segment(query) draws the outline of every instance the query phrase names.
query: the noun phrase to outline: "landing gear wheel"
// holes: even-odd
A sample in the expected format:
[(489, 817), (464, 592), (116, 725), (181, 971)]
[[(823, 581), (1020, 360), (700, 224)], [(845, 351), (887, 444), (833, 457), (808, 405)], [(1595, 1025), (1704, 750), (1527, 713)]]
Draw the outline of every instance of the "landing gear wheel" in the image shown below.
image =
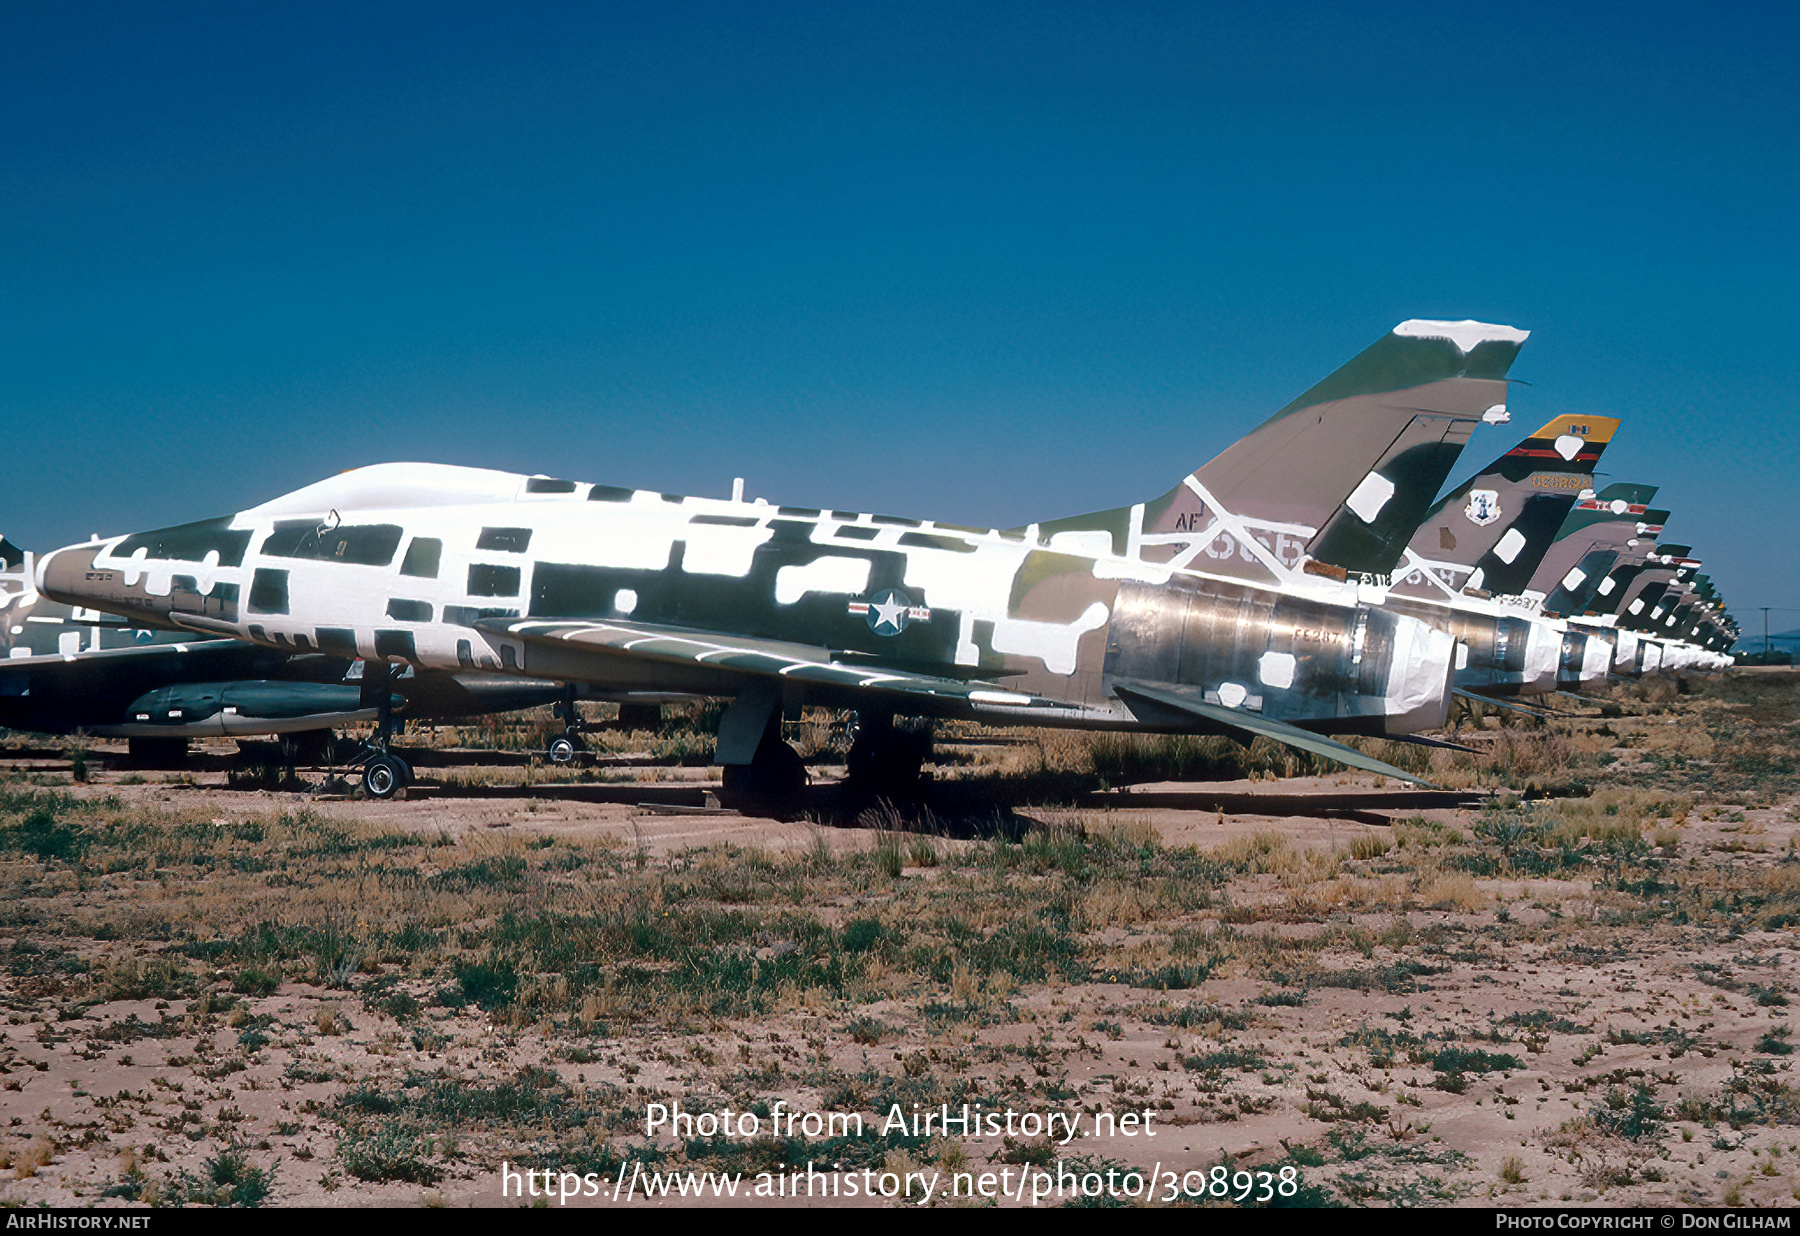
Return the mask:
[(728, 765), (723, 768), (722, 799), (729, 805), (742, 805), (784, 818), (798, 811), (807, 781), (805, 763), (792, 747), (777, 738), (764, 737), (750, 765)]
[(380, 754), (373, 757), (365, 764), (362, 775), (363, 788), (371, 798), (380, 799), (390, 798), (411, 781), (411, 770), (406, 762), (391, 754)]
[(777, 745), (772, 749), (766, 744), (758, 750), (755, 762), (749, 765), (723, 767), (724, 788), (729, 792), (776, 800), (796, 799), (806, 785), (807, 779), (804, 763), (796, 751), (784, 742)]
[(566, 764), (573, 762), (577, 755), (578, 749), (574, 741), (568, 735), (562, 735), (552, 739), (548, 746), (548, 756), (553, 763)]
[(860, 726), (846, 763), (847, 779), (857, 792), (876, 797), (907, 798), (917, 796), (922, 779), (922, 767), (930, 755), (931, 737), (929, 733), (896, 730), (889, 726), (864, 724)]

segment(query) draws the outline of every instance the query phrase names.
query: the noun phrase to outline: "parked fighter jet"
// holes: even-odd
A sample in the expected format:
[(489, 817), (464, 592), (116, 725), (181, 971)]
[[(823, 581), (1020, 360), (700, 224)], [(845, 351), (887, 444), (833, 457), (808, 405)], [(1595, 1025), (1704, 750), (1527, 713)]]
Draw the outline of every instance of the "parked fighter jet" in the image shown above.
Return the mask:
[(45, 599), (34, 588), (31, 554), (0, 538), (0, 727), (21, 731), (126, 738), (133, 758), (158, 761), (179, 758), (191, 738), (283, 736), (305, 756), (316, 757), (333, 728), (376, 720), (382, 710), (372, 695), (387, 688), (389, 709), (405, 719), (440, 719), (522, 709), (565, 699), (564, 684), (485, 674), (406, 669), (402, 678), (374, 687), (363, 680), (364, 663), (354, 657), (285, 652), (211, 634), (163, 630), (103, 612)]
[(1579, 500), (1592, 494), (1593, 471), (1620, 424), (1618, 418), (1563, 414), (1544, 424), (1431, 507), (1395, 566), (1385, 608), (1422, 619), (1451, 632), (1460, 643), (1454, 688), (1464, 694), (1497, 695), (1534, 694), (1554, 690), (1566, 632), (1563, 625), (1543, 619), (1527, 587), (1554, 542), (1555, 535)]
[[(998, 723), (1262, 735), (1357, 766), (1407, 777), (1322, 733), (1404, 734), (1444, 723), (1455, 640), (1429, 624), (1367, 604), (1332, 560), (1406, 542), (1475, 423), (1505, 405), (1505, 374), (1527, 333), (1477, 322), (1407, 321), (1161, 497), (1131, 506), (1002, 531), (852, 512), (684, 496), (474, 469), (402, 462), (353, 470), (231, 516), (61, 549), (40, 564), (39, 587), (52, 598), (291, 652), (365, 657), (373, 680), (392, 662), (449, 673), (478, 670), (599, 685), (731, 696), (716, 750), (731, 792), (790, 797), (805, 780), (797, 755), (781, 741), (781, 714), (806, 702), (857, 708), (864, 718), (850, 764), (866, 780), (892, 785), (916, 776), (920, 754), (888, 725), (895, 713), (961, 717)], [(376, 755), (364, 771), (372, 794), (394, 783), (389, 757)]]

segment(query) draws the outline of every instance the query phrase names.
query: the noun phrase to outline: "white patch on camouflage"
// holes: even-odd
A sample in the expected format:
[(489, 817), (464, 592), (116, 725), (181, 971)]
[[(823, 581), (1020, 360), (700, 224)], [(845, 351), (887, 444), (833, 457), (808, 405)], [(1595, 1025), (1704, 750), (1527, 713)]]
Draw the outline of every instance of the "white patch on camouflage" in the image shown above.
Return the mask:
[(1445, 339), (1453, 343), (1465, 354), (1482, 342), (1497, 341), (1521, 344), (1529, 337), (1529, 332), (1507, 326), (1483, 323), (1471, 320), (1457, 322), (1430, 320), (1408, 320), (1397, 325), (1391, 333), (1405, 337)]
[(1291, 653), (1270, 651), (1264, 653), (1258, 663), (1259, 678), (1264, 685), (1279, 689), (1291, 688), (1296, 668), (1296, 657)]
[(1396, 491), (1395, 483), (1377, 472), (1371, 471), (1359, 484), (1346, 501), (1346, 505), (1365, 523), (1373, 523)]
[(776, 576), (775, 601), (784, 605), (793, 604), (809, 592), (856, 594), (866, 590), (872, 565), (869, 559), (826, 556), (804, 565), (779, 568)]
[(1114, 539), (1112, 533), (1102, 530), (1072, 530), (1053, 534), (1046, 547), (1056, 552), (1095, 558), (1110, 557), (1114, 551)]
[(1493, 405), (1484, 412), (1481, 419), (1485, 423), (1497, 425), (1510, 423), (1510, 413), (1505, 403)]
[(1515, 528), (1509, 528), (1496, 544), (1493, 551), (1502, 562), (1511, 565), (1526, 544), (1526, 538)]
[(757, 549), (773, 536), (773, 530), (766, 526), (745, 527), (688, 524), (684, 532), (686, 545), (683, 561), (683, 570), (690, 573), (716, 575), (743, 578), (750, 574)]
[(973, 612), (965, 610), (961, 614), (958, 633), (958, 639), (954, 655), (954, 663), (959, 666), (971, 666), (978, 665), (980, 660), (980, 648), (974, 643), (973, 634), (975, 616)]
[(1224, 682), (1217, 688), (1217, 696), (1220, 703), (1231, 708), (1237, 708), (1243, 705), (1249, 694), (1246, 688), (1240, 684), (1233, 682)]
[[(908, 548), (904, 584), (915, 592), (923, 604), (936, 608), (958, 610), (967, 615), (1003, 614), (1007, 610), (1012, 582), (1031, 550), (1031, 544), (1008, 540), (991, 533), (974, 541), (975, 552), (969, 553), (923, 548)], [(959, 644), (958, 664), (975, 664), (975, 657), (963, 660)]]
[(1563, 588), (1572, 591), (1583, 583), (1587, 577), (1585, 572), (1577, 567), (1571, 569), (1560, 581)]
[[(538, 561), (569, 562), (619, 569), (658, 571), (668, 568), (675, 540), (689, 531), (689, 526), (665, 511), (635, 504), (610, 511), (605, 536), (596, 536), (591, 522), (558, 518), (565, 508), (545, 508), (541, 518), (536, 511), (518, 516), (534, 526), (530, 555)], [(462, 547), (472, 544), (472, 538), (457, 539)], [(452, 548), (452, 538), (445, 537), (446, 554)]]
[(1561, 457), (1568, 461), (1573, 461), (1586, 443), (1584, 438), (1571, 434), (1558, 435), (1553, 444), (1554, 448)]
[(613, 604), (616, 611), (623, 615), (631, 615), (634, 611), (638, 601), (637, 593), (630, 589), (621, 589), (615, 595)]
[(1073, 673), (1077, 665), (1079, 641), (1082, 635), (1105, 625), (1111, 615), (1106, 604), (1094, 602), (1072, 623), (1057, 623), (1015, 618), (996, 619), (991, 645), (995, 652), (1039, 658), (1050, 673), (1065, 676)]

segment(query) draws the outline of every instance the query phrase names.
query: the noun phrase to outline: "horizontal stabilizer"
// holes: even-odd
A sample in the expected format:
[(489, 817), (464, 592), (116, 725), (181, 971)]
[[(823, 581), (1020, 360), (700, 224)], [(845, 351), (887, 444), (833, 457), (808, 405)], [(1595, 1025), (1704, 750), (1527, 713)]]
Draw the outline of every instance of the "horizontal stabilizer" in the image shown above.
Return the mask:
[(1480, 749), (1457, 743), (1414, 734), (1390, 736), (1389, 740), (1440, 749), (1446, 749), (1475, 754), (1482, 754)]
[(1604, 708), (1606, 702), (1596, 699), (1583, 696), (1567, 691), (1557, 691), (1556, 694), (1561, 695), (1565, 697), (1582, 703)]
[(1459, 688), (1453, 688), (1454, 694), (1467, 700), (1497, 706), (1542, 719), (1548, 719), (1552, 714), (1481, 694)]
[(1135, 696), (1191, 715), (1233, 734), (1265, 737), (1300, 750), (1353, 767), (1430, 787), (1430, 783), (1417, 775), (1380, 761), (1354, 748), (1287, 723), (1237, 709), (1189, 698), (1171, 690), (1133, 682), (1115, 682), (1115, 689), (1122, 694)]

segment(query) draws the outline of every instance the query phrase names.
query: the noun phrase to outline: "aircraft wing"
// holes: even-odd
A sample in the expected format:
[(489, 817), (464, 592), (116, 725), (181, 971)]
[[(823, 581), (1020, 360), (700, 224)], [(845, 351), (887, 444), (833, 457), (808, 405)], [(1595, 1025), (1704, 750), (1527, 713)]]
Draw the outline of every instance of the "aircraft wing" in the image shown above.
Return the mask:
[(1119, 692), (1190, 714), (1235, 735), (1250, 737), (1263, 736), (1292, 747), (1350, 766), (1430, 787), (1431, 783), (1419, 776), (1376, 759), (1350, 746), (1281, 721), (1237, 709), (1189, 698), (1162, 687), (1132, 682), (1119, 682), (1114, 685)]
[(177, 657), (194, 653), (247, 647), (239, 641), (204, 635), (185, 642), (140, 645), (107, 649), (89, 649), (74, 653), (48, 653), (22, 657), (0, 658), (0, 672), (16, 669), (36, 669), (68, 663), (136, 663), (152, 660), (158, 656)]
[(822, 646), (619, 620), (538, 620), (509, 618), (480, 620), (475, 627), (540, 647), (723, 672), (729, 676), (798, 681), (858, 693), (965, 706), (973, 712), (998, 712), (1020, 716), (1023, 723), (1093, 715), (1095, 709), (1018, 691), (992, 682), (960, 679), (847, 657)]

